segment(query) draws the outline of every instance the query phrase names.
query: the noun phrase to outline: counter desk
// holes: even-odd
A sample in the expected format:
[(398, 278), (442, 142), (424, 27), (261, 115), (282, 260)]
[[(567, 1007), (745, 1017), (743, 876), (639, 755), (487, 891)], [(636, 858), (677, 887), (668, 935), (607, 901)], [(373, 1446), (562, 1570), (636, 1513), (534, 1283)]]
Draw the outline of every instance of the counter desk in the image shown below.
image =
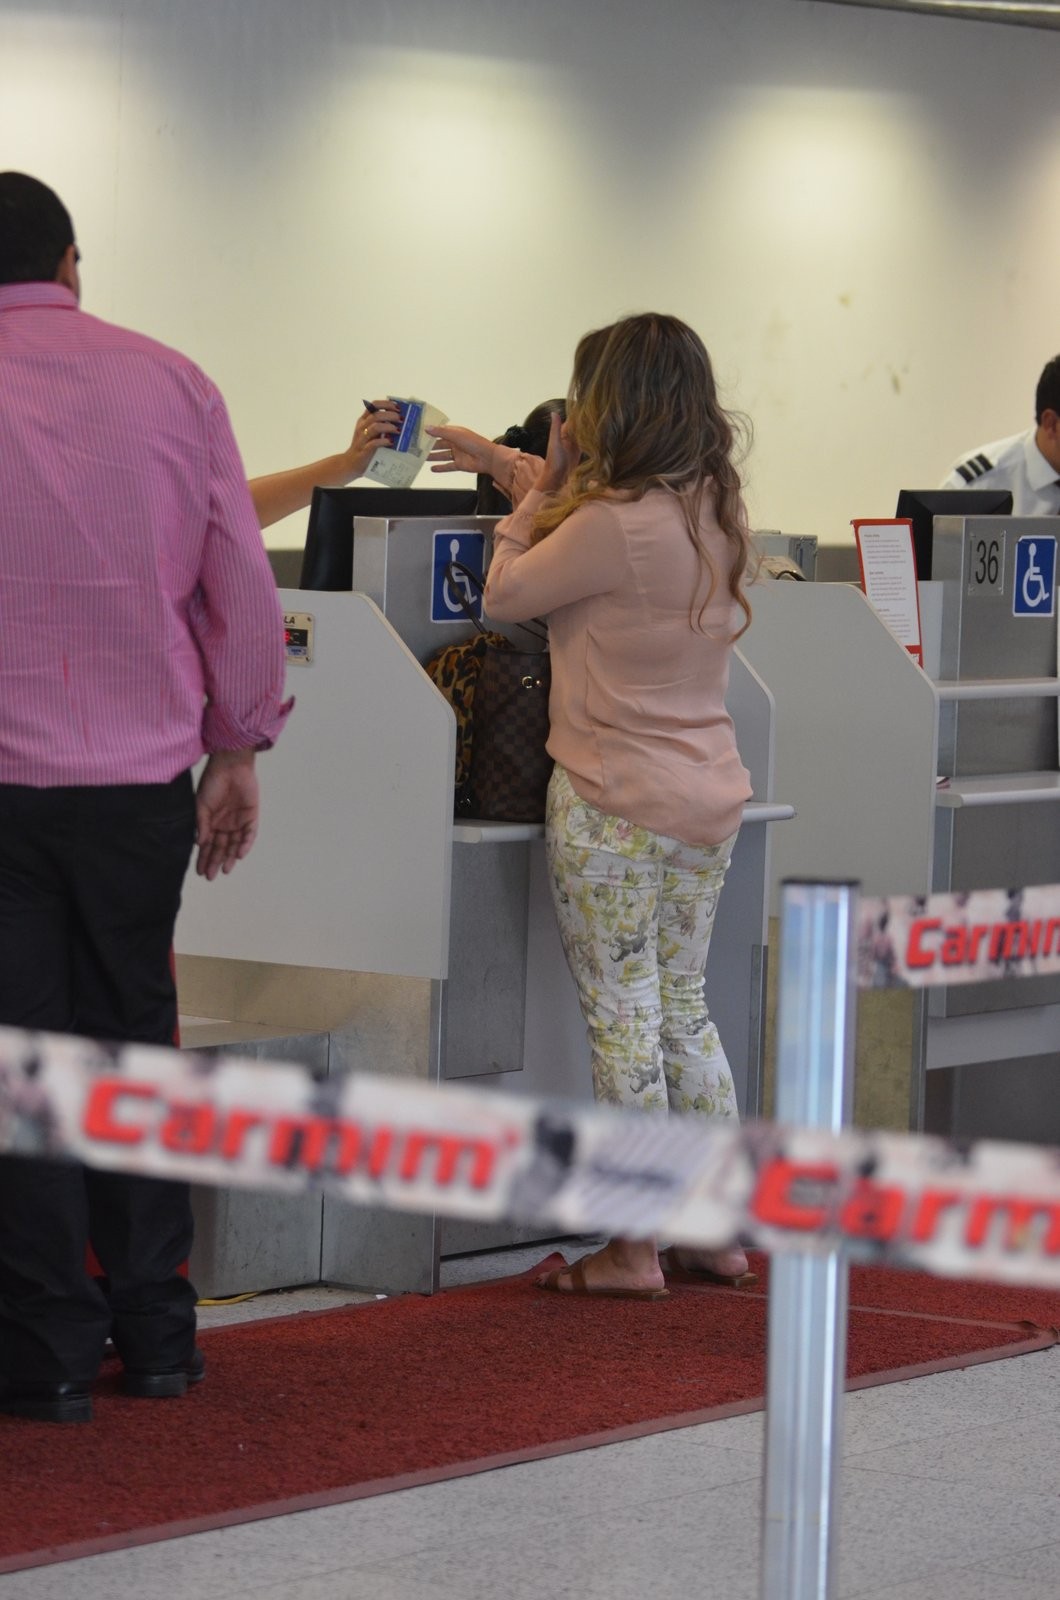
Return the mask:
[[(1022, 615), (1014, 602), (1019, 542), (1060, 537), (1058, 518), (939, 517), (935, 521), (933, 579), (920, 585), (925, 664), (922, 670), (889, 632), (858, 589), (844, 584), (769, 584), (754, 590), (755, 620), (744, 651), (776, 698), (776, 784), (796, 808), (796, 819), (776, 834), (770, 897), (784, 877), (854, 879), (868, 895), (896, 896), (1060, 883), (1057, 637), (1056, 605)], [(885, 996), (861, 996), (864, 1010), (890, 1002), (908, 1008), (865, 1051), (858, 1072), (902, 1075), (900, 1124), (963, 1137), (1060, 1140), (1060, 979), (1035, 977)], [(977, 559), (983, 545), (999, 556), (996, 568)]]
[[(298, 703), (280, 742), (259, 760), (263, 799), (261, 830), (253, 851), (231, 876), (211, 883), (189, 877), (176, 935), (181, 1012), (203, 1020), (186, 1028), (187, 1041), (263, 1055), (292, 1052), (329, 1072), (363, 1070), (577, 1099), (591, 1098), (585, 1030), (556, 929), (545, 869), (542, 826), (453, 821), (455, 717), (413, 652), (373, 599), (363, 593), (280, 591), (286, 613), (312, 617), (312, 661), (289, 665), (288, 688)], [(332, 1198), (197, 1192), (198, 1241), (193, 1265), (206, 1295), (318, 1280), (388, 1291), (433, 1289), (440, 1256), (525, 1239), (512, 1229), (475, 1227), (345, 1205)], [(772, 696), (742, 658), (734, 663), (730, 703), (759, 801), (750, 806), (721, 904), (708, 966), (708, 1000), (727, 1046), (743, 1108), (755, 1111), (761, 1095), (769, 822), (792, 814), (772, 801)]]

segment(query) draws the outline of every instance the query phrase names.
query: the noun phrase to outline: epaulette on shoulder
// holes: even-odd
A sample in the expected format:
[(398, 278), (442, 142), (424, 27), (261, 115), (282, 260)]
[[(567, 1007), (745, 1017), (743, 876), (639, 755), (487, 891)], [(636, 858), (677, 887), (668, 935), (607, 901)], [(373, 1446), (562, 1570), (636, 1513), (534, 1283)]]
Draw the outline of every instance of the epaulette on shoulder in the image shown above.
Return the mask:
[(993, 469), (994, 463), (984, 454), (980, 452), (957, 465), (955, 470), (964, 481), (970, 484), (987, 472)]

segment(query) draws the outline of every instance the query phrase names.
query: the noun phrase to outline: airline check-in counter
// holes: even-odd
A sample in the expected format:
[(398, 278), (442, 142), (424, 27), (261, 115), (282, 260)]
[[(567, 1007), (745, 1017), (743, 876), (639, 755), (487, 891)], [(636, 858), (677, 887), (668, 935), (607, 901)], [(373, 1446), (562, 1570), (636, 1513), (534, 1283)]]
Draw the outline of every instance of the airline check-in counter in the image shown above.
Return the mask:
[[(796, 805), (796, 819), (776, 832), (772, 854), (773, 894), (784, 877), (858, 879), (867, 895), (915, 895), (1060, 882), (1056, 564), (1057, 518), (936, 517), (931, 581), (920, 584), (924, 670), (892, 636), (859, 590), (844, 584), (768, 584), (754, 589), (755, 620), (743, 646), (748, 659), (772, 691), (776, 702), (775, 774), (778, 791)], [(912, 1068), (908, 1083), (910, 1124), (945, 1134), (1060, 1140), (1060, 980), (1042, 977), (930, 990), (897, 998), (908, 1005), (901, 1052)], [(858, 1071), (890, 1071), (882, 1050)]]
[[(448, 605), (438, 577), (450, 555), (488, 557), (491, 523), (465, 518), (357, 519), (353, 592), (281, 590), (289, 637), (288, 689), (298, 703), (277, 749), (262, 758), (263, 824), (253, 852), (230, 877), (212, 884), (189, 878), (176, 935), (181, 1013), (209, 1021), (185, 1025), (186, 1043), (304, 1059), (318, 1071), (362, 1070), (572, 1099), (591, 1099), (586, 1033), (559, 940), (548, 889), (542, 825), (453, 820), (455, 717), (421, 664), (440, 645), (467, 637), (471, 626)], [(389, 1291), (433, 1289), (441, 1256), (534, 1238), (532, 1233), (351, 1207), (333, 1199), (200, 1190), (196, 1195), (198, 1237), (191, 1272), (205, 1296), (317, 1280)], [(732, 1063), (741, 1107), (753, 1115), (761, 1100), (770, 821), (791, 817), (791, 806), (772, 802), (773, 698), (753, 669), (738, 655), (733, 668), (730, 705), (755, 790), (721, 902), (708, 965), (708, 1000)]]

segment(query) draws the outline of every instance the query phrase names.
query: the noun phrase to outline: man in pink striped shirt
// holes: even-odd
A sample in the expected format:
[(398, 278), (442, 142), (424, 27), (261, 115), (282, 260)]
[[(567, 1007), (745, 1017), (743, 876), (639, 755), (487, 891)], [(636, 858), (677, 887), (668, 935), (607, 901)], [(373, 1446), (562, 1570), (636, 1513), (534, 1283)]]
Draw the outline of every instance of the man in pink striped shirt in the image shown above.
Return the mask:
[[(197, 872), (211, 879), (230, 870), (252, 846), (259, 814), (254, 752), (271, 747), (286, 718), (282, 613), (222, 396), (197, 366), (171, 349), (81, 312), (78, 254), (70, 218), (55, 193), (25, 174), (0, 172), (0, 1025), (166, 1044), (174, 1037), (177, 1003), (168, 958), (184, 874), (197, 841)], [(0, 1411), (56, 1422), (91, 1417), (91, 1389), (109, 1333), (123, 1362), (125, 1392), (142, 1397), (177, 1397), (204, 1374), (195, 1339), (195, 1292), (179, 1271), (190, 1249), (192, 1226), (188, 1186), (14, 1157), (0, 1160)], [(89, 1238), (106, 1275), (103, 1288), (84, 1271)], [(209, 755), (195, 792), (189, 769)]]

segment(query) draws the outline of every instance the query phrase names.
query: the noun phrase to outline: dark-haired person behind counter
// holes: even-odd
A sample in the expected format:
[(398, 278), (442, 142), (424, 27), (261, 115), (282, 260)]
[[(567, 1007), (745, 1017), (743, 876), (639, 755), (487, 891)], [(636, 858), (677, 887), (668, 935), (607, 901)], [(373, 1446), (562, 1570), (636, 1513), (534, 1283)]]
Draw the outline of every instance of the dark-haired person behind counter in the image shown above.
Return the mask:
[(1060, 516), (1060, 358), (1059, 354), (1047, 362), (1035, 390), (1035, 425), (1013, 436), (986, 444), (962, 457), (939, 486), (945, 489), (994, 489), (1011, 491), (1013, 498), (1013, 514), (1017, 516)]
[[(507, 452), (513, 450), (520, 455), (543, 459), (547, 454), (552, 415), (557, 413), (562, 421), (566, 414), (565, 398), (559, 397), (540, 403), (527, 416), (522, 424), (513, 425), (494, 441)], [(485, 516), (506, 516), (512, 511), (512, 484), (510, 479), (505, 487), (488, 472), (479, 472), (477, 476), (478, 486), (477, 514)], [(524, 493), (536, 473), (536, 469), (525, 469), (526, 482), (520, 486)], [(514, 472), (514, 463), (506, 454), (502, 459)]]

